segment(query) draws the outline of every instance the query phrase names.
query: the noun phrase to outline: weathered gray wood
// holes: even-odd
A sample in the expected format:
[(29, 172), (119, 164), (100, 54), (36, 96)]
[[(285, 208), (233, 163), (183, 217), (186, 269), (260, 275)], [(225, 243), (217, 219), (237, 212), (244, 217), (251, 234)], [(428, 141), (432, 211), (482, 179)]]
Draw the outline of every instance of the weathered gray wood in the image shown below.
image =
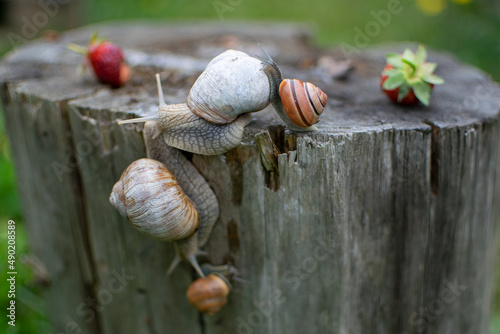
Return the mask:
[[(302, 28), (287, 26), (265, 27), (204, 24), (167, 26), (129, 24), (100, 28), (101, 33), (124, 45), (134, 69), (134, 80), (124, 88), (111, 90), (94, 82), (92, 78), (76, 79), (72, 71), (80, 59), (64, 50), (66, 41), (84, 42), (94, 27), (69, 32), (54, 44), (34, 43), (21, 48), (0, 63), (2, 101), (15, 159), (26, 224), (32, 249), (51, 273), (51, 283), (44, 288), (56, 332), (64, 332), (68, 322), (88, 333), (161, 333), (166, 332), (245, 333), (487, 333), (493, 283), (500, 186), (498, 182), (500, 88), (479, 71), (457, 62), (448, 55), (431, 52), (431, 60), (439, 63), (438, 72), (448, 83), (435, 89), (430, 107), (400, 108), (389, 103), (377, 87), (385, 52), (402, 50), (407, 43), (367, 50), (353, 60), (355, 69), (345, 81), (335, 81), (316, 68), (298, 70), (302, 58), (339, 55), (339, 50), (319, 51), (310, 46)], [(164, 275), (173, 255), (172, 245), (149, 239), (136, 232), (107, 202), (113, 185), (130, 162), (145, 155), (141, 125), (117, 126), (116, 119), (155, 113), (158, 104), (153, 73), (161, 72), (167, 103), (183, 102), (191, 84), (211, 58), (228, 46), (228, 39), (234, 47), (259, 55), (255, 42), (264, 42), (286, 76), (316, 82), (330, 97), (317, 133), (299, 134), (286, 131), (270, 108), (255, 114), (241, 146), (221, 156), (192, 156), (192, 161), (208, 181), (219, 199), (221, 214), (206, 248), (210, 264), (233, 264), (248, 283), (235, 282), (228, 305), (214, 317), (200, 316), (186, 303), (185, 292), (194, 275), (188, 265), (182, 265), (168, 280)], [(77, 307), (89, 297), (99, 300), (94, 319)], [(58, 173), (49, 167), (58, 161), (70, 168)], [(126, 275), (125, 280), (115, 280), (118, 273)]]
[[(50, 306), (48, 310), (53, 319), (58, 319), (57, 328), (64, 332), (67, 328), (74, 328), (75, 309), (92, 294), (93, 277), (86, 225), (81, 195), (81, 184), (78, 170), (73, 163), (74, 150), (72, 138), (68, 123), (67, 100), (92, 93), (94, 88), (68, 81), (64, 82), (52, 82), (51, 89), (44, 89), (49, 81), (34, 80), (14, 85), (3, 86), (2, 93), (6, 128), (9, 135), (16, 167), (19, 191), (23, 200), (24, 213), (31, 250), (43, 263), (50, 275), (50, 279), (42, 295)], [(80, 324), (83, 331), (92, 332), (97, 331), (96, 322)]]

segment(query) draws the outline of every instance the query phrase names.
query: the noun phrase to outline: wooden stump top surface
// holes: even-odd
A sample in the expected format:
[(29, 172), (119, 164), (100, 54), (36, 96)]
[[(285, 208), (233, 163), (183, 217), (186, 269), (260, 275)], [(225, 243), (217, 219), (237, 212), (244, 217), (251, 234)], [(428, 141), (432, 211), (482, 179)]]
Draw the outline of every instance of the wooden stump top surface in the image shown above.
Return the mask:
[[(320, 130), (315, 135), (345, 132), (375, 131), (389, 128), (414, 129), (418, 128), (430, 130), (430, 123), (439, 127), (473, 124), (497, 118), (500, 107), (500, 88), (489, 79), (488, 75), (472, 67), (463, 65), (449, 54), (431, 51), (428, 60), (439, 64), (436, 73), (445, 79), (445, 85), (435, 87), (430, 106), (402, 107), (390, 103), (378, 86), (386, 52), (402, 52), (406, 46), (416, 50), (417, 45), (413, 43), (400, 43), (371, 48), (352, 58), (353, 70), (343, 79), (335, 79), (315, 64), (320, 57), (329, 56), (336, 60), (344, 60), (344, 56), (339, 48), (319, 49), (311, 46), (311, 33), (307, 26), (270, 24), (222, 24), (204, 23), (190, 24), (118, 23), (113, 25), (98, 25), (64, 33), (55, 42), (37, 41), (20, 47), (5, 57), (0, 65), (0, 82), (5, 83), (24, 81), (18, 89), (56, 100), (65, 100), (80, 97), (88, 97), (78, 102), (94, 109), (107, 109), (140, 115), (149, 115), (157, 111), (157, 100), (154, 74), (159, 72), (164, 80), (165, 97), (168, 104), (184, 102), (192, 84), (212, 58), (229, 48), (240, 50), (255, 56), (263, 56), (257, 43), (262, 44), (281, 68), (285, 77), (310, 81), (324, 90), (328, 96), (328, 104), (318, 126)], [(86, 45), (89, 37), (96, 28), (106, 38), (122, 46), (125, 50), (127, 60), (133, 68), (132, 80), (124, 87), (119, 89), (110, 89), (96, 82), (90, 74), (78, 78), (75, 72), (83, 57), (65, 48), (68, 42)], [(269, 106), (262, 112), (254, 113), (254, 121), (248, 130), (283, 124)]]

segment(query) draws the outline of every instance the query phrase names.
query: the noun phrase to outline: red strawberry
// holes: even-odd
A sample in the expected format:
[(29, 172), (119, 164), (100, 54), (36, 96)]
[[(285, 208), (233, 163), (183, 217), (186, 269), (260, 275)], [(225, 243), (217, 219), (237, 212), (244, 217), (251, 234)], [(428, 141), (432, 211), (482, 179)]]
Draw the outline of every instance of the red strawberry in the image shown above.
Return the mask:
[(119, 46), (110, 42), (97, 38), (96, 33), (91, 40), (88, 49), (83, 48), (74, 44), (68, 45), (68, 48), (77, 52), (86, 54), (86, 59), (85, 63), (86, 67), (90, 63), (98, 80), (103, 83), (108, 84), (113, 87), (119, 87), (125, 84), (128, 80), (130, 76), (130, 69), (125, 62), (123, 52)]
[(380, 84), (384, 92), (394, 103), (406, 105), (413, 105), (418, 103), (419, 101), (428, 106), (432, 89), (435, 85), (444, 83), (443, 79), (433, 74), (437, 64), (425, 62), (427, 55), (425, 48), (421, 45), (415, 55), (411, 50), (406, 49), (402, 55), (396, 54), (391, 54), (387, 55), (387, 63), (382, 74)]

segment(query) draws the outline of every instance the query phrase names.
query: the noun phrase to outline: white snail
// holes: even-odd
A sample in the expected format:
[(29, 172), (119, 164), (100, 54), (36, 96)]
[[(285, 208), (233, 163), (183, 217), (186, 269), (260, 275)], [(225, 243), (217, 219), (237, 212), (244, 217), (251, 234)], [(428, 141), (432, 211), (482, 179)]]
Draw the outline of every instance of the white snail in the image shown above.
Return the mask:
[[(297, 112), (292, 110), (293, 115), (287, 116), (291, 108), (284, 108), (282, 104), (289, 105), (288, 99), (300, 109), (305, 103), (297, 102), (294, 90), (279, 94), (279, 87), (283, 80), (280, 70), (271, 58), (263, 60), (252, 57), (242, 51), (228, 50), (213, 59), (196, 81), (190, 91), (186, 103), (167, 105), (164, 101), (160, 80), (157, 74), (157, 81), (159, 100), (159, 110), (155, 116), (121, 121), (120, 124), (128, 123), (143, 122), (151, 120), (155, 121), (166, 143), (171, 146), (190, 152), (207, 155), (214, 155), (224, 153), (238, 146), (242, 139), (244, 128), (251, 120), (247, 113), (261, 110), (271, 103), (287, 126), (291, 129), (297, 131), (309, 131), (317, 129), (311, 125), (317, 121), (317, 117), (310, 121), (295, 123)], [(319, 117), (326, 103), (326, 94), (314, 86), (311, 90), (321, 92), (321, 103), (312, 102)], [(301, 99), (308, 96), (300, 93)]]

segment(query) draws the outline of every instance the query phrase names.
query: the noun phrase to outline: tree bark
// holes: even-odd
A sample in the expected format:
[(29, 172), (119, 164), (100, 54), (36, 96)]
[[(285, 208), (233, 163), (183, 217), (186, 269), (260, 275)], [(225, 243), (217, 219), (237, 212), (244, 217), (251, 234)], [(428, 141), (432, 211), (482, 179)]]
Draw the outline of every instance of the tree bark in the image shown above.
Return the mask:
[[(447, 83), (434, 89), (430, 107), (403, 108), (389, 103), (378, 86), (386, 52), (399, 52), (413, 44), (395, 44), (368, 49), (352, 59), (354, 70), (343, 79), (335, 79), (315, 64), (319, 57), (343, 58), (339, 49), (319, 50), (311, 45), (307, 27), (290, 25), (216, 24), (165, 25), (126, 23), (98, 26), (101, 35), (123, 46), (133, 70), (132, 81), (125, 87), (113, 90), (97, 83), (90, 75), (79, 78), (73, 73), (82, 58), (64, 48), (69, 41), (85, 45), (95, 26), (64, 33), (57, 42), (34, 42), (21, 47), (0, 62), (0, 92), (8, 134), (11, 143), (31, 250), (43, 263), (51, 276), (43, 291), (55, 332), (110, 333), (440, 333), (487, 333), (493, 287), (500, 184), (498, 178), (500, 88), (481, 71), (462, 64), (446, 53), (430, 52), (430, 60), (439, 63), (437, 72)], [(185, 263), (168, 280), (164, 274), (174, 255), (173, 246), (140, 235), (107, 201), (113, 185), (130, 162), (146, 156), (141, 125), (118, 126), (115, 120), (153, 114), (158, 109), (154, 72), (162, 74), (166, 103), (183, 103), (192, 84), (212, 57), (231, 47), (259, 56), (259, 41), (281, 67), (285, 76), (315, 83), (330, 96), (316, 133), (288, 132), (270, 107), (254, 115), (240, 147), (220, 156), (195, 156), (189, 157), (216, 193), (222, 211), (206, 247), (208, 263), (234, 265), (246, 283), (236, 281), (228, 303), (216, 316), (199, 315), (188, 303), (184, 294), (195, 275)]]

